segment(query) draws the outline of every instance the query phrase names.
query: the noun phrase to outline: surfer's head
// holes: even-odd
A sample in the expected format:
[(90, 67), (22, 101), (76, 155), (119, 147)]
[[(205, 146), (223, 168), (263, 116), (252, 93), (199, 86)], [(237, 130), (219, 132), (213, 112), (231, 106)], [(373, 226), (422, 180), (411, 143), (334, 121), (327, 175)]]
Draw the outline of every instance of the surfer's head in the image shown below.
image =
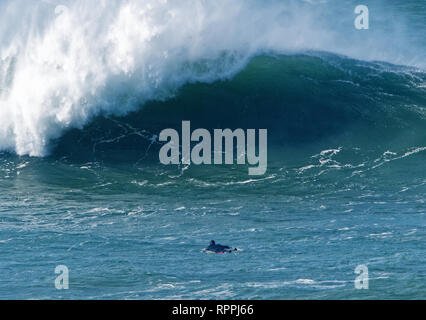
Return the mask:
[(213, 240), (211, 240), (210, 243), (211, 246), (215, 245), (215, 241)]

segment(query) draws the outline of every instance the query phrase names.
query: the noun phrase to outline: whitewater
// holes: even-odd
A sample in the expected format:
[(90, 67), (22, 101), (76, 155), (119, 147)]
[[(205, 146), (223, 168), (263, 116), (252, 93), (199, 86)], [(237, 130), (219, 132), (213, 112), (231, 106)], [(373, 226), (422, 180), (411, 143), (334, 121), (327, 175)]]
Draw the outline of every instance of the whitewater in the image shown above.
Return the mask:
[[(357, 31), (354, 24), (358, 1), (346, 0), (228, 0), (60, 1), (0, 0), (0, 299), (425, 299), (426, 179), (426, 4), (424, 0), (368, 0), (370, 29)], [(249, 164), (198, 165), (194, 163), (162, 164), (159, 157), (163, 144), (159, 137), (164, 128), (182, 132), (182, 121), (191, 121), (191, 129), (267, 129), (267, 170), (262, 176), (248, 176)], [(239, 249), (230, 255), (209, 255), (201, 251), (213, 240)], [(55, 288), (56, 269), (69, 269), (69, 291)], [(357, 289), (354, 284), (360, 265), (368, 268), (369, 289)]]
[(420, 30), (413, 33), (406, 23), (405, 7), (398, 7), (405, 2), (395, 1), (395, 6), (385, 6), (383, 2), (375, 1), (370, 5), (372, 32), (362, 32), (353, 28), (355, 1), (231, 1), (227, 0), (209, 1), (103, 1), (96, 3), (85, 1), (7, 1), (1, 1), (0, 42), (0, 149), (14, 152), (19, 155), (44, 156), (49, 154), (49, 142), (73, 127), (82, 129), (96, 115), (125, 115), (151, 100), (162, 100), (172, 98), (183, 84), (198, 82), (211, 82), (232, 77), (244, 68), (253, 56), (267, 53), (284, 54), (317, 51), (325, 51), (365, 60), (377, 60), (424, 68), (425, 53)]

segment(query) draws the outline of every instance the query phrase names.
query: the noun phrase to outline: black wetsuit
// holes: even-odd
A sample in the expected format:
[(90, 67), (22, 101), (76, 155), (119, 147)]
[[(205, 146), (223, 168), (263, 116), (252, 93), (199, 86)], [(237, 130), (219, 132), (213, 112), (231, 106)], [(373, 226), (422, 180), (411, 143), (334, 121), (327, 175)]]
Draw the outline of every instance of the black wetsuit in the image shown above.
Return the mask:
[(236, 250), (228, 246), (224, 246), (219, 244), (211, 244), (204, 250), (209, 251), (211, 251), (217, 253), (229, 253)]

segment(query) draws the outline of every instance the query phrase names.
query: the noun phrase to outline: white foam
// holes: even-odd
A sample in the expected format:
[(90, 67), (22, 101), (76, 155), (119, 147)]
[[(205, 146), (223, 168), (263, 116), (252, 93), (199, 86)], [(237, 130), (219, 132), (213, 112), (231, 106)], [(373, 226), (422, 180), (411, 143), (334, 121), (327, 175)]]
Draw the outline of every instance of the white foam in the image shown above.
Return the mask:
[[(347, 41), (348, 36), (337, 32), (336, 24), (330, 23), (330, 17), (340, 17), (329, 13), (336, 6), (323, 1), (266, 1), (226, 0), (204, 1), (182, 0), (107, 1), (63, 0), (55, 1), (3, 0), (0, 4), (2, 15), (0, 22), (0, 150), (12, 150), (21, 155), (43, 156), (47, 154), (49, 141), (60, 136), (65, 129), (82, 127), (94, 116), (100, 113), (123, 115), (150, 99), (165, 99), (171, 97), (183, 83), (199, 81), (207, 82), (229, 77), (241, 70), (253, 55), (263, 52), (291, 52), (310, 49), (331, 51), (368, 59), (401, 60), (401, 53), (392, 54), (390, 50), (380, 50), (380, 43), (387, 43), (382, 49), (392, 47), (384, 40), (372, 42), (378, 47), (367, 51), (357, 45), (358, 41)], [(352, 7), (348, 7), (346, 20), (354, 19)]]

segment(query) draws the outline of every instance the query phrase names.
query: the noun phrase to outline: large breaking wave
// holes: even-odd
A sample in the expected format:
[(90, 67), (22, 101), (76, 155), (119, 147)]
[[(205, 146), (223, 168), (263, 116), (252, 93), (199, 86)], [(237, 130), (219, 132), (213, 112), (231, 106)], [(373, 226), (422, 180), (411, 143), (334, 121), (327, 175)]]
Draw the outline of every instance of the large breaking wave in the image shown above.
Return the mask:
[[(49, 152), (50, 141), (59, 137), (70, 128), (83, 128), (94, 117), (101, 114), (123, 116), (152, 100), (164, 101), (175, 96), (178, 89), (188, 83), (202, 82), (207, 83), (231, 78), (244, 69), (254, 56), (279, 54), (294, 55), (301, 52), (322, 56), (318, 52), (328, 51), (364, 60), (378, 60), (424, 68), (424, 45), (418, 41), (421, 31), (412, 32), (406, 23), (407, 17), (384, 6), (383, 2), (373, 3), (371, 8), (381, 13), (371, 19), (377, 26), (367, 33), (355, 30), (353, 26), (355, 1), (256, 1), (252, 0), (178, 1), (123, 1), (115, 0), (95, 2), (89, 1), (39, 1), (14, 0), (1, 2), (0, 39), (0, 150), (10, 150), (20, 155), (43, 156)], [(371, 78), (364, 89), (372, 89), (366, 96), (371, 98), (374, 91), (384, 87), (412, 88), (409, 92), (416, 98), (407, 98), (406, 105), (416, 108), (416, 112), (422, 114), (424, 87), (424, 73), (412, 68), (381, 66), (392, 71), (373, 89)], [(283, 78), (273, 78), (284, 86), (283, 79), (290, 85), (304, 73), (300, 64), (292, 75), (291, 65), (281, 63)], [(356, 60), (349, 59), (351, 66), (342, 67), (348, 76), (343, 81), (351, 82), (355, 91), (357, 83), (351, 74), (357, 64)], [(325, 97), (324, 105), (349, 91), (345, 89)], [(364, 76), (375, 76), (376, 65), (370, 64)], [(330, 70), (313, 80), (320, 80), (331, 76), (336, 69)], [(259, 83), (265, 79), (255, 79), (259, 74), (252, 74), (251, 83)], [(268, 69), (268, 60), (257, 70), (262, 74), (263, 66)], [(332, 66), (334, 58), (322, 57)], [(298, 92), (300, 99), (305, 95), (301, 88)], [(266, 70), (262, 76), (269, 75), (271, 70)], [(301, 58), (296, 63), (307, 63)], [(391, 90), (395, 96), (399, 91)]]

